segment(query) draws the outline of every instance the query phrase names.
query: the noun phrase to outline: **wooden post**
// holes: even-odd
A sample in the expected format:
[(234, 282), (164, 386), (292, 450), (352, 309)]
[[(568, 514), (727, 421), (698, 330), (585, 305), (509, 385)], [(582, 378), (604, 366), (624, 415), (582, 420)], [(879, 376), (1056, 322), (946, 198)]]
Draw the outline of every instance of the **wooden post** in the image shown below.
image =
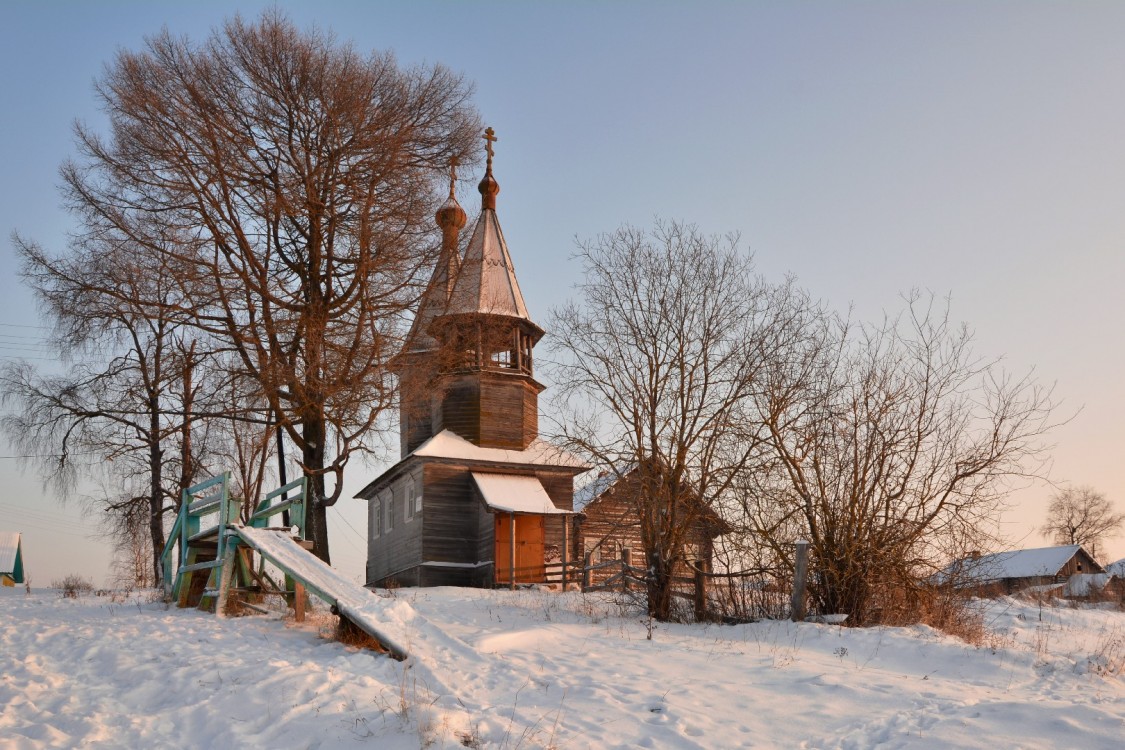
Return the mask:
[(808, 552), (809, 542), (802, 540), (796, 540), (796, 552), (795, 569), (791, 605), (791, 619), (795, 622), (802, 621), (805, 617), (805, 598), (808, 563)]
[(225, 553), (222, 563), (218, 570), (218, 589), (215, 601), (215, 614), (220, 617), (224, 617), (233, 576), (236, 563), (235, 558), (236, 551), (233, 547)]
[(695, 622), (702, 622), (708, 618), (708, 614), (706, 614), (706, 576), (708, 565), (701, 560), (695, 560)]
[(590, 587), (590, 569), (591, 557), (590, 553), (586, 553), (583, 558), (582, 583), (582, 590), (585, 591)]
[(621, 585), (620, 589), (622, 593), (626, 593), (628, 590), (628, 564), (622, 555), (621, 564)]
[(570, 516), (566, 515), (561, 515), (563, 525), (561, 559), (562, 566), (561, 573), (561, 591), (565, 593), (567, 585), (567, 574), (568, 556), (569, 536)]
[(510, 511), (510, 558), (509, 562), (510, 572), (509, 576), (510, 580), (510, 590), (515, 590), (516, 586), (514, 573), (516, 556), (515, 537), (515, 513)]
[(304, 622), (306, 613), (307, 594), (304, 586), (300, 581), (295, 581), (294, 588), (294, 613), (295, 621), (299, 623)]

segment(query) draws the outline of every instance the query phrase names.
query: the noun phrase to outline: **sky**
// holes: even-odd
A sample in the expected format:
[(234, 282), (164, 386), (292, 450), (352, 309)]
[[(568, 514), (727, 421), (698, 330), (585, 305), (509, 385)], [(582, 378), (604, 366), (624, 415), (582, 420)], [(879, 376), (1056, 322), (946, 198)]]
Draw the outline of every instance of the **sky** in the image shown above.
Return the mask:
[[(1053, 483), (1034, 483), (1013, 495), (1004, 530), (1015, 547), (1047, 543), (1037, 532), (1054, 486), (1091, 485), (1125, 508), (1121, 429), (1125, 421), (1125, 354), (1117, 328), (1125, 318), (1125, 84), (1125, 4), (1092, 2), (512, 3), (276, 2), (301, 27), (315, 24), (362, 49), (392, 50), (402, 66), (440, 62), (476, 84), (475, 104), (497, 134), (495, 174), (501, 188), (497, 209), (531, 316), (540, 324), (571, 294), (580, 274), (574, 243), (627, 224), (650, 226), (657, 217), (692, 222), (708, 233), (738, 232), (767, 279), (791, 275), (815, 297), (864, 321), (900, 308), (902, 293), (917, 287), (951, 299), (952, 317), (976, 330), (976, 351), (1053, 387), (1064, 424), (1050, 434)], [(119, 49), (137, 49), (162, 27), (199, 41), (235, 11), (252, 18), (269, 2), (28, 2), (7, 0), (0, 36), (0, 243), (0, 359), (25, 356), (51, 367), (33, 297), (21, 285), (8, 233), (15, 231), (61, 252), (73, 220), (59, 205), (57, 166), (75, 151), (71, 127), (76, 119), (105, 130), (91, 85)], [(28, 572), (41, 584), (75, 571), (103, 581), (109, 556), (76, 502), (61, 502), (5, 448), (0, 448), (0, 529), (23, 531)], [(363, 575), (365, 516), (361, 501), (342, 499), (330, 523), (334, 562), (354, 577)], [(349, 465), (346, 497), (385, 467)], [(1110, 560), (1125, 556), (1125, 537), (1106, 546)], [(471, 214), (479, 198), (466, 189), (459, 197)]]

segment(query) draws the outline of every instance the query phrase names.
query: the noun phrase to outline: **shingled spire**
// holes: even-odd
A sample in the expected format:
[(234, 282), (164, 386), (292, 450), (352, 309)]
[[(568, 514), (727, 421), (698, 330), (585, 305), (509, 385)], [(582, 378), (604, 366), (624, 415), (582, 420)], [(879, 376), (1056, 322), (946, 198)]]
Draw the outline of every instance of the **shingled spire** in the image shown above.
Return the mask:
[(482, 209), (466, 251), (446, 311), (447, 315), (498, 315), (522, 320), (532, 328), (535, 341), (542, 337), (542, 330), (531, 321), (516, 276), (513, 264), (496, 213), (496, 197), (500, 190), (492, 171), (493, 152), (492, 145), (498, 140), (492, 128), (488, 128), (484, 134), (487, 156), (486, 172), (478, 187), (482, 197)]

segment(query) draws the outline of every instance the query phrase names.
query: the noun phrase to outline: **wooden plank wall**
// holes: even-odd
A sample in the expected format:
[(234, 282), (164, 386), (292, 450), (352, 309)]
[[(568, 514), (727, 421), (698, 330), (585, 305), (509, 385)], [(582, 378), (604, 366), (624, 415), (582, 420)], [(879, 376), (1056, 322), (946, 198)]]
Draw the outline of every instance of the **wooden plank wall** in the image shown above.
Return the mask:
[(369, 500), (368, 557), (367, 567), (369, 584), (387, 585), (387, 575), (393, 575), (399, 585), (411, 585), (410, 581), (416, 580), (417, 572), (407, 574), (406, 570), (422, 562), (424, 513), (420, 519), (416, 514), (411, 521), (406, 521), (406, 487), (408, 477), (413, 477), (417, 487), (423, 480), (423, 468), (421, 463), (417, 462), (404, 468), (376, 498), (380, 500), (380, 521), (385, 523), (386, 510), (383, 506), (388, 496), (393, 498), (393, 528), (389, 533), (384, 529), (379, 538), (373, 538), (372, 515), (373, 500)]
[[(567, 510), (573, 510), (573, 473), (569, 471), (553, 471), (541, 468), (536, 470), (535, 475), (542, 485), (555, 506), (560, 509)], [(561, 551), (563, 540), (563, 524), (569, 520), (570, 516), (555, 516), (547, 519), (545, 544), (548, 548)], [(567, 558), (573, 561), (573, 555)]]
[(433, 416), (433, 428), (436, 433), (444, 429), (448, 429), (475, 444), (479, 444), (480, 436), (480, 389), (478, 379), (472, 375), (467, 374), (456, 376), (447, 376), (440, 381), (440, 398), (435, 398), (436, 406)]
[[(429, 463), (424, 468), (425, 477), (423, 526), (424, 530), (423, 554), (426, 561), (458, 563), (473, 563), (477, 561), (477, 504), (472, 501), (471, 477), (466, 466)], [(460, 578), (466, 574), (462, 571), (439, 568), (428, 568), (425, 577), (428, 585), (437, 585), (437, 581)]]
[[(633, 504), (623, 493), (610, 491), (588, 504), (582, 511), (585, 517), (576, 522), (576, 532), (572, 534), (571, 553), (581, 560), (591, 547), (601, 541), (599, 559), (603, 562), (612, 559), (620, 559), (620, 548), (630, 549), (630, 564), (634, 567), (645, 567), (644, 547), (638, 515)], [(685, 539), (686, 544), (696, 546), (699, 558), (711, 564), (713, 554), (713, 541), (702, 526), (698, 526), (689, 531)], [(685, 563), (676, 566), (675, 574), (687, 577), (693, 573)], [(615, 574), (614, 570), (595, 571), (595, 582)]]
[(515, 375), (482, 373), (480, 387), (480, 446), (523, 450), (537, 435), (537, 394), (524, 377)]

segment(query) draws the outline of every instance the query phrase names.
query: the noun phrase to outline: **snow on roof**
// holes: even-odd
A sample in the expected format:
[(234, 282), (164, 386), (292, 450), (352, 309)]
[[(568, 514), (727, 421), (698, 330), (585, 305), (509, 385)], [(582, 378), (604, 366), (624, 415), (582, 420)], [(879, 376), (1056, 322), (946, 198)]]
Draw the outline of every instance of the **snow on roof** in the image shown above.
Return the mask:
[(592, 480), (574, 492), (574, 511), (580, 511), (611, 488), (619, 479), (633, 470), (636, 465), (631, 465), (620, 475), (611, 471), (604, 471)]
[(1119, 577), (1125, 577), (1125, 558), (1122, 559), (1105, 566), (1106, 572)]
[(979, 581), (1056, 575), (1063, 566), (1082, 548), (1079, 544), (1066, 546), (1010, 551), (984, 555), (978, 558), (962, 560), (947, 569), (946, 573), (953, 573)]
[(14, 572), (16, 566), (17, 554), (20, 544), (20, 534), (17, 532), (0, 532), (0, 573), (10, 573)]
[(537, 478), (533, 476), (510, 475), (479, 472), (472, 472), (471, 474), (487, 505), (492, 509), (505, 512), (536, 514), (566, 514), (570, 512), (556, 507)]
[(412, 452), (410, 456), (417, 456), (527, 465), (550, 465), (577, 468), (587, 468), (583, 462), (568, 452), (537, 438), (530, 443), (527, 449), (521, 450), (490, 448), (478, 446), (449, 430), (443, 430), (425, 442)]
[(481, 213), (465, 253), (446, 311), (447, 315), (468, 314), (491, 314), (523, 319), (534, 326), (529, 316), (504, 237), (494, 210), (484, 209)]
[(357, 493), (356, 497), (366, 499), (407, 461), (414, 457), (448, 459), (457, 461), (482, 462), (523, 466), (549, 466), (570, 468), (580, 473), (588, 468), (581, 460), (564, 450), (537, 438), (524, 450), (490, 448), (478, 446), (449, 430), (442, 430), (373, 480)]

